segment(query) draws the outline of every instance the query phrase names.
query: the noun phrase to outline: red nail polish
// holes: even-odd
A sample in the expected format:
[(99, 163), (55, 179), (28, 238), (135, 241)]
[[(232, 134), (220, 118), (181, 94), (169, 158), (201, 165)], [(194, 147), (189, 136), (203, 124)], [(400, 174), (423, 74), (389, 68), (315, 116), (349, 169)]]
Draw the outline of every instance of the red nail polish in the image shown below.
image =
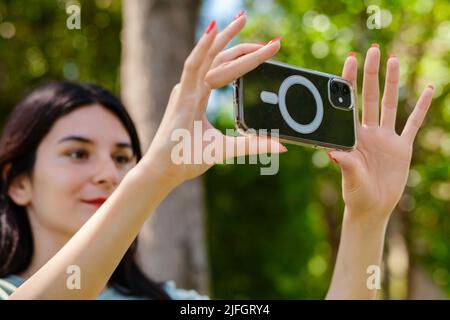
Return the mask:
[(238, 19), (239, 18), (244, 15), (246, 15), (246, 11), (244, 10), (240, 12), (239, 13), (239, 14), (235, 16), (234, 20), (233, 21)]
[(206, 29), (205, 32), (207, 35), (216, 25), (216, 23), (214, 19), (213, 22), (212, 20)]
[(338, 163), (336, 159), (335, 158), (331, 156), (330, 152), (327, 151), (326, 153), (327, 155), (330, 159), (331, 160), (335, 162), (336, 163)]
[(374, 47), (379, 48), (379, 45), (376, 43), (372, 43), (371, 47)]
[(348, 57), (353, 56), (351, 57), (356, 57), (356, 53), (351, 51), (351, 52), (348, 53)]
[(277, 42), (281, 41), (282, 37), (277, 37), (273, 39), (266, 44), (269, 45), (270, 44), (279, 41)]

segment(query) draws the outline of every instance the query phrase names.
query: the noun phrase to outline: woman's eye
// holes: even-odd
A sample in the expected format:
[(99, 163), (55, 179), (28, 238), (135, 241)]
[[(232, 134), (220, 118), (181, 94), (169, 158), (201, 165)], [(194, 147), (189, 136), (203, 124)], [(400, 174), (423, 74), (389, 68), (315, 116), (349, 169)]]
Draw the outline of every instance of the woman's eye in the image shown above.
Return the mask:
[(87, 152), (83, 150), (73, 150), (75, 151), (68, 152), (67, 155), (72, 158), (75, 159), (84, 159), (88, 158), (88, 152)]
[(126, 156), (116, 156), (115, 158), (117, 162), (117, 163), (122, 164), (126, 164), (130, 162), (131, 162), (132, 159), (130, 157)]

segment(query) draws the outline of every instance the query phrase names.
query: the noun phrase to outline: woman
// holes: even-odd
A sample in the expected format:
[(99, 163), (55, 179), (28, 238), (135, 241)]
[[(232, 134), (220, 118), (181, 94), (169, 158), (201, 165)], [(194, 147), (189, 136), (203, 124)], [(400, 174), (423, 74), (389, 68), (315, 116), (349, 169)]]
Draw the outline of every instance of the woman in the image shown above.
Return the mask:
[[(205, 111), (211, 89), (223, 86), (273, 56), (280, 49), (280, 40), (274, 40), (265, 45), (244, 44), (222, 51), (245, 25), (246, 15), (240, 15), (220, 34), (214, 22), (210, 24), (185, 62), (180, 82), (172, 91), (164, 117), (149, 150), (140, 158), (139, 144), (133, 127), (123, 108), (111, 95), (96, 87), (65, 84), (50, 85), (30, 96), (15, 110), (6, 127), (1, 143), (2, 149), (16, 144), (16, 161), (8, 158), (8, 152), (1, 152), (2, 192), (10, 207), (14, 207), (15, 223), (26, 230), (28, 218), (32, 236), (12, 243), (7, 231), (18, 227), (11, 224), (10, 216), (0, 212), (2, 265), (7, 245), (19, 259), (7, 255), (7, 270), (2, 272), (2, 277), (14, 275), (26, 281), (10, 295), (11, 299), (93, 299), (113, 288), (118, 292), (131, 298), (186, 298), (181, 291), (167, 285), (159, 285), (145, 278), (133, 261), (135, 239), (147, 218), (172, 189), (186, 180), (199, 176), (213, 165), (205, 163), (176, 165), (171, 160), (171, 153), (176, 143), (169, 138), (175, 129), (184, 128), (193, 133), (195, 121), (202, 121), (203, 128), (214, 130), (214, 138), (227, 142), (222, 145), (235, 147), (247, 154), (256, 149), (258, 153), (287, 151), (276, 140), (253, 137), (226, 137), (213, 128), (206, 118)], [(394, 56), (389, 59), (380, 125), (378, 119), (378, 69), (380, 54), (378, 47), (371, 47), (367, 54), (363, 87), (363, 120), (358, 126), (358, 148), (351, 152), (332, 151), (328, 154), (342, 168), (345, 209), (341, 243), (328, 298), (374, 298), (378, 292), (367, 287), (367, 266), (380, 264), (386, 224), (405, 186), (411, 158), (413, 140), (431, 102), (432, 88), (425, 90), (400, 136), (394, 130), (398, 85), (398, 62)], [(356, 87), (356, 58), (351, 54), (345, 62), (343, 76)], [(74, 290), (67, 287), (67, 269), (75, 265), (81, 272), (81, 286)], [(20, 140), (27, 132), (36, 152), (30, 153)], [(19, 109), (30, 112), (28, 125), (24, 125), (17, 113)], [(81, 90), (87, 98), (76, 101), (77, 93), (70, 99), (70, 90)], [(47, 122), (46, 131), (35, 134), (37, 123)], [(34, 251), (31, 258), (28, 250), (32, 243)], [(219, 152), (215, 162), (224, 160)], [(203, 298), (193, 294), (189, 298)], [(16, 132), (19, 126), (25, 132)], [(47, 120), (47, 110), (52, 114)], [(137, 284), (144, 278), (144, 285)]]
[[(142, 156), (136, 130), (124, 107), (116, 97), (97, 86), (66, 83), (51, 83), (35, 90), (16, 107), (7, 124), (0, 142), (0, 163), (5, 172), (0, 201), (1, 233), (2, 242), (0, 248), (0, 278), (8, 276), (5, 280), (17, 287), (55, 254), (90, 217), (113, 188)], [(135, 239), (109, 281), (110, 289), (103, 292), (100, 298), (125, 298), (144, 295), (157, 299), (168, 299), (172, 297), (194, 297), (186, 292), (176, 289), (169, 283), (164, 284), (164, 288), (146, 278), (135, 263), (134, 258), (137, 243)], [(31, 201), (32, 207), (24, 206), (23, 194), (18, 193), (17, 184), (22, 184), (24, 175), (32, 176), (33, 193)], [(109, 154), (117, 168), (103, 168), (99, 174), (95, 166), (105, 167), (101, 157)], [(74, 195), (80, 196), (80, 203), (73, 201)], [(104, 176), (105, 172), (114, 174), (117, 176)], [(120, 144), (109, 143), (118, 140)]]

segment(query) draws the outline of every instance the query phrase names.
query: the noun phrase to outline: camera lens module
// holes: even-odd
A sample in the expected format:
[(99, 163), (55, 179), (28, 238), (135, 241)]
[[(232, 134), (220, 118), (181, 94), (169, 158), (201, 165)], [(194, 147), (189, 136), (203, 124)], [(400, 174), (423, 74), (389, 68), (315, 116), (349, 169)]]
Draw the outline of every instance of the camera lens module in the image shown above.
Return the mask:
[(351, 90), (349, 84), (343, 80), (338, 78), (334, 78), (329, 81), (329, 100), (334, 107), (339, 109), (350, 110), (352, 107), (352, 103)]

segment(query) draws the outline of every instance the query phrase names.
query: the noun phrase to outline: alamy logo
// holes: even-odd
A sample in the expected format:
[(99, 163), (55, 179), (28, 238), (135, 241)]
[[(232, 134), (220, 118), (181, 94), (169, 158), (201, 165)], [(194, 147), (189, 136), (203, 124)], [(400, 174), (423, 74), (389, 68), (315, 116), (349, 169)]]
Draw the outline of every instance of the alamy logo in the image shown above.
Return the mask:
[(66, 27), (70, 30), (77, 29), (81, 29), (81, 7), (78, 5), (74, 4), (66, 7), (66, 13), (69, 15), (66, 21)]
[(384, 28), (390, 25), (392, 21), (392, 15), (389, 10), (383, 9), (376, 5), (371, 5), (369, 6), (368, 6), (366, 11), (369, 16), (368, 16), (366, 24), (367, 28), (371, 30)]
[(72, 290), (78, 289), (77, 290), (81, 289), (81, 270), (79, 266), (77, 265), (69, 265), (66, 270), (66, 272), (69, 276), (67, 277), (66, 284), (67, 289)]
[(381, 289), (381, 271), (379, 266), (375, 265), (371, 265), (367, 267), (366, 273), (371, 275), (367, 278), (366, 284), (368, 289), (371, 290), (377, 290)]
[[(255, 136), (256, 143), (241, 144), (237, 144), (231, 139), (224, 139), (221, 133), (216, 129), (209, 128), (204, 130), (202, 121), (194, 121), (194, 125), (193, 132), (184, 128), (180, 128), (173, 130), (171, 137), (171, 141), (176, 143), (171, 151), (171, 160), (175, 165), (188, 164), (206, 164), (211, 165), (219, 163), (234, 164), (245, 164), (246, 159), (243, 155), (248, 154), (249, 164), (255, 164), (260, 163), (268, 166), (260, 168), (261, 175), (273, 175), (277, 173), (279, 169), (279, 153), (274, 153), (268, 154), (271, 143), (266, 137), (270, 132), (271, 140), (278, 141), (279, 130), (275, 129), (271, 130), (259, 130), (257, 133), (254, 129), (248, 132)], [(226, 129), (226, 136), (235, 136), (237, 132), (233, 129)]]
[(367, 20), (367, 28), (370, 29), (381, 29), (381, 10), (379, 6), (375, 5), (370, 5), (367, 9), (367, 13), (370, 14)]

